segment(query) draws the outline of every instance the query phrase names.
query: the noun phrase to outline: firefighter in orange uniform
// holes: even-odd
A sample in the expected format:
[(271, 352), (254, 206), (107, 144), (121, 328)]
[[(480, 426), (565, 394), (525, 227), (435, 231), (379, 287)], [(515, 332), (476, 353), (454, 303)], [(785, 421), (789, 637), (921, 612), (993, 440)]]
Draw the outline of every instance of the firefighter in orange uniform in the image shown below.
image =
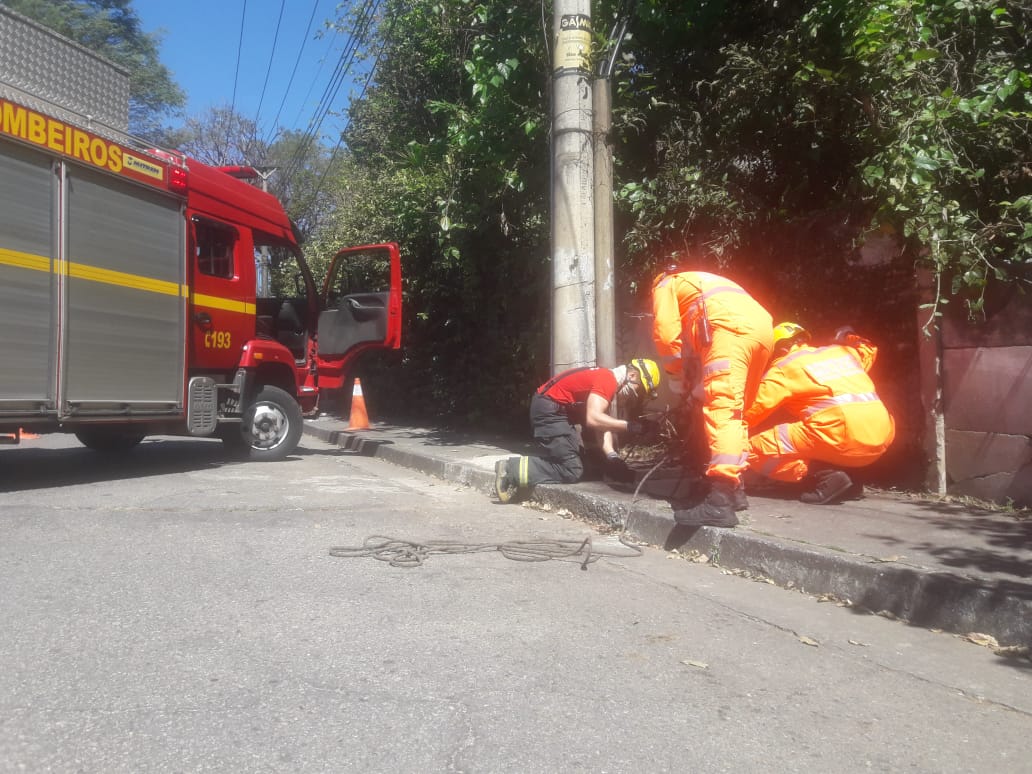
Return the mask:
[(708, 486), (704, 499), (682, 509), (675, 504), (674, 518), (681, 525), (735, 526), (738, 522), (734, 512), (748, 507), (740, 476), (747, 466), (748, 435), (743, 413), (753, 398), (772, 350), (772, 316), (739, 285), (719, 275), (696, 271), (680, 271), (674, 268), (658, 276), (653, 284), (653, 338), (664, 369), (671, 375), (673, 391), (685, 393), (700, 406), (709, 456), (705, 474)]
[[(774, 330), (774, 361), (762, 380), (755, 400), (745, 414), (750, 428), (750, 470), (782, 483), (802, 482), (807, 490), (799, 497), (804, 503), (827, 504), (862, 491), (842, 468), (858, 468), (872, 463), (882, 456), (894, 439), (894, 421), (877, 394), (868, 373), (878, 353), (875, 345), (848, 329), (840, 329), (832, 346), (810, 347), (808, 331), (793, 323), (781, 323)], [(788, 421), (769, 427), (779, 414)]]

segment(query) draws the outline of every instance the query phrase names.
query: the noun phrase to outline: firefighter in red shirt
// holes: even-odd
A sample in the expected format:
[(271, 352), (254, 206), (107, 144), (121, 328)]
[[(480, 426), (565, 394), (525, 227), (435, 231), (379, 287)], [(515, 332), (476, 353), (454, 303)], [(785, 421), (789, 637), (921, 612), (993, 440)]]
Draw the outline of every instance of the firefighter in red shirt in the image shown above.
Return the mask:
[[(774, 330), (774, 359), (758, 389), (756, 398), (745, 415), (750, 428), (750, 471), (787, 484), (803, 482), (806, 489), (800, 498), (803, 502), (821, 504), (835, 502), (860, 490), (842, 468), (858, 468), (872, 463), (882, 456), (894, 439), (894, 421), (877, 394), (868, 373), (878, 353), (874, 344), (847, 329), (840, 329), (832, 346), (810, 347), (808, 331), (793, 323), (780, 323)], [(778, 419), (787, 420), (771, 426)]]
[(675, 502), (674, 517), (679, 524), (734, 527), (738, 522), (734, 512), (748, 507), (740, 476), (747, 466), (748, 431), (743, 419), (745, 408), (752, 400), (772, 349), (772, 316), (738, 284), (708, 272), (670, 270), (655, 279), (652, 292), (654, 342), (675, 391), (685, 393), (700, 407), (709, 456), (704, 474), (708, 485), (704, 499), (681, 508)]
[(592, 367), (573, 368), (560, 373), (538, 388), (531, 400), (530, 419), (535, 440), (542, 449), (542, 455), (512, 457), (496, 462), (496, 492), (501, 502), (508, 503), (540, 483), (576, 483), (584, 474), (583, 451), (577, 425), (602, 433), (602, 449), (611, 460), (616, 455), (613, 433), (641, 434), (647, 430), (645, 421), (616, 419), (607, 413), (610, 405), (618, 395), (622, 398), (655, 397), (661, 374), (656, 363), (648, 359), (636, 358), (629, 364), (612, 369)]

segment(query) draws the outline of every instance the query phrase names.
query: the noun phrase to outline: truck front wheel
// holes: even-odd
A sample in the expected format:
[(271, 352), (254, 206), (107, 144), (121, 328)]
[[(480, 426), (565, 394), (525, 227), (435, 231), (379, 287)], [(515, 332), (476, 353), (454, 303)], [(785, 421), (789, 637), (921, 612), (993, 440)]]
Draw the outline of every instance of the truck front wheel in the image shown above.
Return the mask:
[(280, 388), (272, 386), (263, 386), (244, 414), (241, 432), (242, 440), (249, 448), (250, 459), (258, 461), (275, 461), (283, 459), (295, 450), (303, 432), (303, 417), (300, 407), (294, 397)]

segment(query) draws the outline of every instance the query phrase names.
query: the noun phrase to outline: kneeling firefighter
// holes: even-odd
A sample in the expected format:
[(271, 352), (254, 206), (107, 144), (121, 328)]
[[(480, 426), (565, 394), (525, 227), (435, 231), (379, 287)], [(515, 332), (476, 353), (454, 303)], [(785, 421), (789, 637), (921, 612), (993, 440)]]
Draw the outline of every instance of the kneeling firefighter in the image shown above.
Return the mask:
[(611, 369), (595, 367), (580, 367), (563, 371), (539, 387), (531, 398), (530, 421), (534, 437), (541, 450), (540, 455), (512, 457), (496, 463), (496, 492), (500, 501), (506, 503), (526, 494), (538, 483), (575, 483), (584, 476), (584, 455), (578, 425), (602, 434), (601, 446), (609, 461), (616, 457), (613, 434), (643, 435), (654, 428), (654, 423), (644, 420), (625, 420), (612, 417), (607, 412), (614, 399), (629, 400), (655, 397), (660, 381), (660, 369), (652, 359), (635, 358), (628, 364)]

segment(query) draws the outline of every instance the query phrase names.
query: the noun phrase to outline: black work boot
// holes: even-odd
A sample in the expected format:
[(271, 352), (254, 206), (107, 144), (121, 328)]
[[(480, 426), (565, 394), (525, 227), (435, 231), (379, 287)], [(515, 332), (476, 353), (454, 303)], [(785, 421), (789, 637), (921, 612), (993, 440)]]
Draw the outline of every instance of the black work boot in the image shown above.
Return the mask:
[(509, 459), (497, 461), (495, 467), (495, 488), (498, 498), (501, 503), (508, 503), (513, 501), (518, 491), (518, 482), (517, 478), (509, 473)]
[(813, 484), (813, 489), (805, 492), (799, 497), (802, 502), (810, 504), (827, 504), (841, 500), (846, 493), (854, 487), (853, 482), (844, 471), (832, 469), (824, 469), (815, 473), (809, 483)]
[(854, 481), (849, 489), (842, 496), (842, 500), (859, 500), (865, 498), (865, 492), (863, 483)]
[(736, 512), (749, 509), (749, 505), (744, 486), (740, 481), (733, 493), (733, 507)]
[[(697, 526), (734, 527), (739, 523), (735, 511), (736, 498), (735, 493), (735, 485), (731, 482), (720, 479), (711, 482), (710, 490), (705, 499), (691, 507), (682, 509), (674, 508), (674, 519), (677, 524), (687, 526)], [(744, 489), (742, 493), (744, 500)]]

